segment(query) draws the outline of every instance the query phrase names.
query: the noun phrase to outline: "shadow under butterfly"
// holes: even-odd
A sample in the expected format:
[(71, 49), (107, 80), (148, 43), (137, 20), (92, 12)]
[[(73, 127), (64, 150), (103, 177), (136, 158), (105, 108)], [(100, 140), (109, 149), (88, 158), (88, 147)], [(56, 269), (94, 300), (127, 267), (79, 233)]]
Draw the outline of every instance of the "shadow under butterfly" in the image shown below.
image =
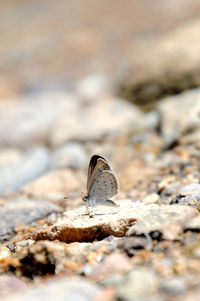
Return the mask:
[(98, 204), (110, 205), (117, 206), (110, 198), (114, 197), (118, 192), (119, 191), (119, 187), (118, 180), (115, 174), (112, 170), (110, 165), (107, 160), (103, 157), (99, 155), (93, 155), (90, 161), (88, 170), (87, 185), (87, 196), (83, 197), (83, 201), (87, 202), (88, 207), (89, 206), (94, 206)]

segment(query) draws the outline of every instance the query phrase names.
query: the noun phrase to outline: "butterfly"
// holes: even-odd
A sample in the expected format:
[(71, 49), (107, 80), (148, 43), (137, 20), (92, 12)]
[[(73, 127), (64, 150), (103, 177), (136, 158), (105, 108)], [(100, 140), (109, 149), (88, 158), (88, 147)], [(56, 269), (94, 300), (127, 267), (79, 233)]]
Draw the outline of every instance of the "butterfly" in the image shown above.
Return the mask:
[(88, 169), (87, 186), (87, 196), (84, 197), (83, 200), (88, 202), (88, 205), (94, 206), (99, 203), (105, 203), (112, 205), (116, 205), (113, 201), (109, 199), (116, 195), (118, 193), (119, 187), (118, 180), (115, 174), (112, 170), (110, 165), (107, 160), (103, 157), (99, 155), (93, 155), (90, 161)]

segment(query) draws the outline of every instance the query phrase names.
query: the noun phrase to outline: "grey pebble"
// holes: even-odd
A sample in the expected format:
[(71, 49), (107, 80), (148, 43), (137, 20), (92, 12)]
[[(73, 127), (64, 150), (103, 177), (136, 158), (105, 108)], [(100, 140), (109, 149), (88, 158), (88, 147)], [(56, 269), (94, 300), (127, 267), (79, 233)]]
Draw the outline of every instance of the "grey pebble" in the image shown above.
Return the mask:
[(185, 196), (193, 194), (200, 193), (200, 184), (198, 183), (194, 183), (187, 185), (181, 188), (179, 191), (180, 196)]
[(157, 288), (157, 279), (155, 274), (152, 270), (145, 268), (136, 268), (125, 276), (122, 282), (118, 284), (117, 291), (118, 296), (123, 300), (153, 300), (153, 298)]
[(165, 293), (169, 295), (174, 296), (185, 293), (187, 289), (187, 285), (185, 280), (182, 278), (172, 278), (174, 279), (165, 280), (160, 286), (160, 290)]

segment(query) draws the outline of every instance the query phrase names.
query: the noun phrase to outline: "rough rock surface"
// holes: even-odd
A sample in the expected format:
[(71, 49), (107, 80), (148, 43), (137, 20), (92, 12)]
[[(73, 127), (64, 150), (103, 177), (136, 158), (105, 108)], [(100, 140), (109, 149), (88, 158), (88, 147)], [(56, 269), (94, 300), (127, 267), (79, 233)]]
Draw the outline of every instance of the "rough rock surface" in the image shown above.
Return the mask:
[(180, 234), (182, 233), (185, 223), (193, 217), (199, 213), (191, 207), (183, 206), (181, 207), (177, 205), (164, 205), (159, 207), (157, 206), (151, 207), (149, 211), (145, 216), (145, 217), (137, 222), (128, 230), (127, 235), (131, 235), (136, 234), (136, 235), (147, 234), (153, 232), (159, 232), (163, 235), (164, 239), (177, 239)]
[(119, 207), (113, 207), (101, 206), (93, 208), (93, 217), (90, 218), (84, 207), (73, 211), (66, 211), (65, 216), (55, 224), (49, 228), (40, 230), (33, 235), (33, 239), (39, 240), (42, 239), (58, 240), (67, 242), (82, 241), (92, 241), (96, 239), (100, 239), (112, 235), (120, 237), (125, 235), (126, 231), (129, 236), (135, 232), (137, 234), (147, 234), (154, 231), (158, 231), (163, 232), (163, 235), (168, 238), (176, 238), (180, 231), (183, 230), (183, 224), (197, 214), (195, 209), (188, 207), (182, 207), (175, 205), (159, 207), (157, 204), (147, 205), (140, 203), (121, 201)]

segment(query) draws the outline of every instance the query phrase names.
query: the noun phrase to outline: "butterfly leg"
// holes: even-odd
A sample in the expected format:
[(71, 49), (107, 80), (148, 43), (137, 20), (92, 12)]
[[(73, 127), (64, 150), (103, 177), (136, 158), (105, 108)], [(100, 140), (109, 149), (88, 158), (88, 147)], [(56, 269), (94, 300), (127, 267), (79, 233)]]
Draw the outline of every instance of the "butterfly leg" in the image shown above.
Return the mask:
[(90, 218), (93, 218), (94, 216), (94, 214), (93, 207), (96, 206), (96, 201), (91, 199), (89, 199), (88, 198), (86, 207), (87, 215), (89, 215)]
[(105, 205), (114, 206), (119, 206), (113, 201), (108, 199), (108, 200), (105, 201)]

